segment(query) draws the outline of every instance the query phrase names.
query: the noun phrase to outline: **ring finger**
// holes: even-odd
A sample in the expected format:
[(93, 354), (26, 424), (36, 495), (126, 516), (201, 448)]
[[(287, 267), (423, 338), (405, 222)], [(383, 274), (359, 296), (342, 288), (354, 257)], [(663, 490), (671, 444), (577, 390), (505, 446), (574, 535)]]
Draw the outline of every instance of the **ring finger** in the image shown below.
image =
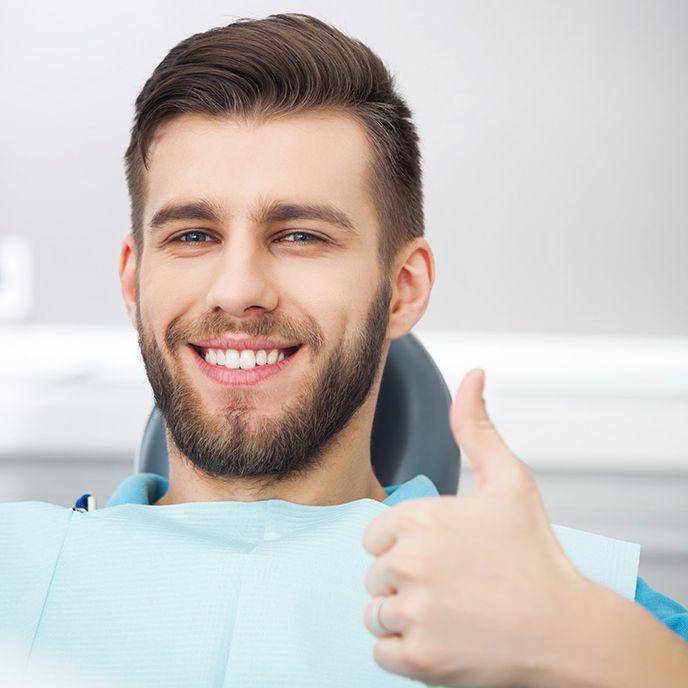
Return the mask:
[(403, 633), (407, 627), (408, 623), (399, 610), (399, 598), (398, 594), (390, 594), (388, 595), (378, 595), (372, 598), (366, 607), (364, 614), (364, 619), (365, 625), (369, 632), (377, 637), (383, 637), (397, 635)]

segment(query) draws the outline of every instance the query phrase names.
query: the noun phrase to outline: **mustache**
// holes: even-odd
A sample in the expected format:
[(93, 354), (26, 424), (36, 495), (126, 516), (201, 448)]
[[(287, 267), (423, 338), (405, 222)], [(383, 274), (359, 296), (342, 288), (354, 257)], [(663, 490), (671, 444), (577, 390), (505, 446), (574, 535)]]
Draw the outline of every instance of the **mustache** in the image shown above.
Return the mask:
[(240, 334), (249, 337), (274, 337), (308, 345), (317, 353), (323, 345), (323, 333), (312, 317), (303, 322), (288, 320), (281, 316), (269, 314), (243, 321), (229, 318), (222, 311), (211, 313), (192, 323), (186, 321), (180, 316), (172, 320), (166, 329), (165, 344), (171, 352), (177, 345), (208, 338), (217, 338), (230, 334)]

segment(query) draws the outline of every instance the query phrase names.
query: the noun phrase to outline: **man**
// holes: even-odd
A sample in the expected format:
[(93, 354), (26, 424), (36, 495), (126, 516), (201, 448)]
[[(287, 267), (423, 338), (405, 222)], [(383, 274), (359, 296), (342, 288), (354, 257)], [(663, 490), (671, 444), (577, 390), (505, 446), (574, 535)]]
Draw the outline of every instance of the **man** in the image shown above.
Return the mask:
[[(421, 170), (417, 136), (409, 112), (381, 61), (367, 47), (312, 17), (280, 14), (261, 21), (244, 21), (196, 35), (177, 45), (156, 69), (139, 96), (125, 165), (132, 205), (132, 231), (123, 245), (120, 268), (123, 297), (137, 331), (148, 376), (165, 421), (170, 459), (170, 481), (151, 475), (131, 476), (103, 509), (81, 514), (43, 505), (6, 510), (6, 561), (20, 561), (21, 575), (6, 567), (6, 594), (16, 600), (4, 628), (21, 626), (15, 650), (31, 663), (74, 669), (81, 680), (114, 685), (408, 685), (408, 680), (375, 666), (363, 620), (363, 577), (370, 561), (359, 543), (365, 526), (395, 502), (438, 494), (423, 475), (401, 486), (382, 487), (371, 469), (370, 436), (381, 374), (391, 341), (406, 334), (424, 313), (434, 279), (433, 256), (423, 234)], [(373, 631), (404, 636), (378, 604)], [(395, 588), (384, 573), (368, 587), (374, 595), (390, 594)], [(425, 680), (424, 668), (388, 664), (389, 671)], [(460, 414), (472, 428), (475, 399)], [(484, 665), (468, 677), (486, 686)], [(366, 543), (372, 554), (380, 554), (390, 543)], [(516, 675), (500, 674), (506, 686)]]

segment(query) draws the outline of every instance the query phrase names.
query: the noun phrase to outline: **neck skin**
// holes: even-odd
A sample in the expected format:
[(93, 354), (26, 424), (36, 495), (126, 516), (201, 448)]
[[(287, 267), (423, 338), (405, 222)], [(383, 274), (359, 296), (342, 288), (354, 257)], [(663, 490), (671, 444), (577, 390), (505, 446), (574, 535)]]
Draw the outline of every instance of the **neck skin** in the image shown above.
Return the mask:
[(170, 484), (167, 492), (155, 505), (166, 505), (190, 502), (225, 501), (253, 501), (279, 499), (303, 505), (324, 506), (340, 504), (365, 498), (384, 501), (388, 495), (373, 473), (370, 452), (370, 442), (378, 385), (374, 386), (365, 402), (354, 415), (348, 424), (325, 451), (317, 467), (308, 474), (274, 483), (258, 478), (213, 477), (201, 472), (179, 451), (168, 433)]

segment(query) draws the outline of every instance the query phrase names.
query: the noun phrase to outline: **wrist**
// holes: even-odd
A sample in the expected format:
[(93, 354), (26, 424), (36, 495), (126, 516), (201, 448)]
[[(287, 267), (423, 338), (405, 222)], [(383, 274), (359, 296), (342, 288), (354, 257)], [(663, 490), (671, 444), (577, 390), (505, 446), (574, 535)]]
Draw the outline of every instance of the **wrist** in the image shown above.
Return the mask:
[[(626, 636), (626, 627), (635, 612), (635, 603), (625, 598), (606, 587), (588, 580), (587, 601), (580, 605), (579, 613), (570, 628), (570, 651), (568, 660), (565, 664), (565, 685), (576, 686), (593, 686), (597, 688), (609, 688), (619, 685), (617, 671), (628, 659), (627, 655), (633, 651), (631, 638)], [(630, 684), (623, 687), (630, 688)]]
[(550, 656), (557, 660), (546, 667), (550, 686), (554, 685), (573, 688), (646, 688), (653, 685), (660, 685), (664, 688), (688, 686), (688, 645), (643, 607), (605, 587), (585, 579), (576, 593), (571, 596), (573, 604), (568, 606), (570, 617), (560, 619), (561, 632), (556, 635), (560, 643)]
[(615, 614), (615, 602), (611, 591), (576, 573), (564, 587), (560, 586), (542, 599), (546, 604), (546, 620), (539, 632), (540, 650), (523, 677), (521, 684), (530, 688), (549, 688), (556, 686), (563, 688), (601, 687), (605, 685), (589, 680), (604, 671), (604, 649), (608, 641), (609, 616)]

